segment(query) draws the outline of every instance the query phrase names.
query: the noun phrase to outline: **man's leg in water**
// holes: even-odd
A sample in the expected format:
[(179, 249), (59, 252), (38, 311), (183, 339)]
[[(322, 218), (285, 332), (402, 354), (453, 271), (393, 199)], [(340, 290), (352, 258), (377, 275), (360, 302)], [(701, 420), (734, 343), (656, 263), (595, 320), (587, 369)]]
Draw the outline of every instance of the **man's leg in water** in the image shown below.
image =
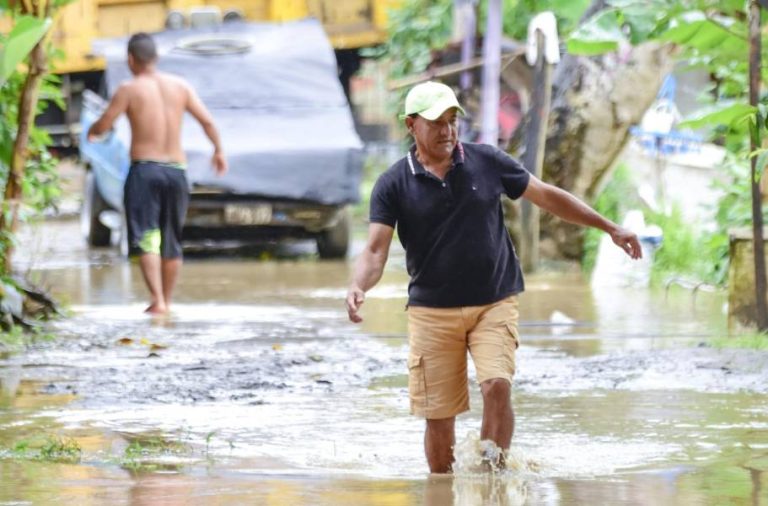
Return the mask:
[(151, 300), (150, 306), (147, 308), (146, 312), (154, 314), (161, 314), (167, 311), (166, 303), (163, 292), (163, 281), (161, 273), (161, 259), (160, 255), (153, 253), (144, 253), (139, 256), (139, 262), (141, 271), (145, 282), (150, 292)]
[[(514, 416), (511, 399), (511, 380), (515, 371), (515, 354), (518, 344), (517, 332), (518, 310), (517, 296), (512, 296), (487, 306), (478, 307), (478, 318), (474, 327), (469, 334), (468, 343), (475, 365), (483, 399), (483, 417), (481, 429), (481, 440), (490, 440), (502, 450), (508, 450), (514, 430)], [(484, 455), (490, 459), (493, 466), (503, 465), (503, 454), (495, 455)]]
[(411, 403), (411, 413), (426, 418), (426, 429), (424, 443), (425, 452), (431, 473), (451, 473), (453, 462), (453, 448), (455, 444), (455, 415), (469, 410), (469, 396), (467, 372), (467, 355), (466, 332), (461, 308), (437, 308), (408, 306), (409, 352), (408, 362), (409, 374), (409, 395)]
[(453, 449), (455, 445), (455, 417), (441, 419), (427, 419), (424, 444), (425, 448), (425, 452), (431, 473), (447, 473), (451, 472), (454, 459), (453, 453)]
[(481, 429), (481, 440), (492, 440), (499, 447), (504, 450), (509, 449), (514, 429), (514, 414), (511, 402), (511, 387), (509, 381), (499, 378), (485, 380), (481, 385), (481, 390), (483, 397), (483, 417)]
[(162, 259), (162, 290), (167, 311), (169, 311), (171, 306), (172, 296), (180, 268), (182, 264), (182, 257), (176, 258), (166, 258)]

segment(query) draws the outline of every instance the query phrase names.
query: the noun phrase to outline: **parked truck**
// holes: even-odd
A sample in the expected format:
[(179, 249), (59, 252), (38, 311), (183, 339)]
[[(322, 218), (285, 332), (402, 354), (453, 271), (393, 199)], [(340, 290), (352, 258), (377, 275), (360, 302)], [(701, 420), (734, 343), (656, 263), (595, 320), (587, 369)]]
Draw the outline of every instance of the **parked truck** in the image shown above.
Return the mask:
[[(159, 56), (158, 69), (181, 76), (193, 86), (214, 117), (229, 164), (229, 172), (220, 178), (211, 169), (212, 148), (199, 125), (187, 115), (182, 128), (182, 145), (186, 153), (191, 197), (183, 234), (184, 245), (207, 242), (218, 247), (227, 242), (275, 241), (290, 238), (315, 239), (320, 258), (340, 258), (346, 255), (349, 242), (348, 205), (358, 200), (362, 163), (362, 143), (355, 130), (351, 110), (338, 79), (333, 50), (320, 23), (311, 19), (274, 24), (241, 22), (155, 33)], [(116, 241), (125, 246), (123, 186), (129, 167), (130, 128), (124, 115), (118, 120), (112, 133), (100, 142), (89, 142), (86, 133), (120, 83), (131, 77), (127, 63), (126, 38), (102, 40), (94, 48), (106, 61), (103, 94), (85, 91), (79, 151), (88, 168), (81, 216), (84, 234), (90, 246), (107, 246)]]
[(106, 60), (93, 49), (93, 41), (98, 39), (125, 36), (138, 31), (155, 32), (165, 29), (192, 29), (235, 21), (241, 21), (281, 23), (312, 17), (320, 21), (336, 53), (339, 77), (345, 92), (349, 97), (349, 79), (360, 66), (358, 49), (379, 44), (385, 40), (387, 11), (398, 6), (402, 0), (76, 0), (62, 9), (54, 25), (53, 42), (64, 56), (55, 62), (54, 71), (62, 77), (64, 97), (67, 107), (63, 110), (52, 104), (37, 122), (46, 127), (53, 135), (55, 143), (61, 148), (75, 147), (79, 138), (79, 119), (82, 102), (82, 94), (85, 89), (98, 92), (102, 87)]

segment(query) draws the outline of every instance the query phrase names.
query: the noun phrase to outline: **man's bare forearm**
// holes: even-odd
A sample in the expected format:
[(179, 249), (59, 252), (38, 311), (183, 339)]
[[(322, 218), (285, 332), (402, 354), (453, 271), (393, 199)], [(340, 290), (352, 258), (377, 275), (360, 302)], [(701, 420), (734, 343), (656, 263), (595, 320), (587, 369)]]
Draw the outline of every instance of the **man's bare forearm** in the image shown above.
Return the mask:
[(356, 262), (352, 280), (352, 286), (366, 292), (378, 283), (382, 276), (387, 257), (386, 252), (375, 252), (366, 248)]
[(211, 122), (203, 125), (204, 132), (214, 146), (214, 152), (218, 153), (222, 152), (219, 133), (217, 129), (214, 124)]
[(553, 187), (552, 191), (548, 193), (548, 198), (542, 203), (541, 207), (564, 220), (574, 224), (593, 227), (601, 230), (610, 234), (616, 229), (616, 225), (602, 216), (585, 203), (573, 195), (559, 188)]
[(98, 137), (107, 131), (109, 129), (102, 123), (104, 123), (101, 118), (90, 125), (87, 135), (90, 136), (94, 136)]

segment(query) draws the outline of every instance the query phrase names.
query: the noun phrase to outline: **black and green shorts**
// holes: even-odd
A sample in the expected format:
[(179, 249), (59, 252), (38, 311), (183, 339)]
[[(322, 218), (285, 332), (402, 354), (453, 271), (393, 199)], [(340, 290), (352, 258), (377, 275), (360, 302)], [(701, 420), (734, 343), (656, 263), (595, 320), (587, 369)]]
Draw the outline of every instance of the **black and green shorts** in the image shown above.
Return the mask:
[(133, 161), (126, 180), (124, 190), (124, 202), (127, 224), (129, 255), (134, 256), (149, 253), (158, 254), (165, 258), (176, 258), (182, 255), (181, 239), (184, 221), (189, 201), (189, 190), (184, 167), (178, 164), (150, 161)]

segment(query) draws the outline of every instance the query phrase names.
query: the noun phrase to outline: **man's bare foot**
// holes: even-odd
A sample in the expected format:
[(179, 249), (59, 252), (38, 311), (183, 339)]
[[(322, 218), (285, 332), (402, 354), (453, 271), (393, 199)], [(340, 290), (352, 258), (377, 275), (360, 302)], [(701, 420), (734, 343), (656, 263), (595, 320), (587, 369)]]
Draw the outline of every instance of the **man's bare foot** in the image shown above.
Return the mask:
[(168, 307), (163, 304), (156, 303), (152, 303), (144, 312), (153, 315), (164, 315), (168, 313)]

